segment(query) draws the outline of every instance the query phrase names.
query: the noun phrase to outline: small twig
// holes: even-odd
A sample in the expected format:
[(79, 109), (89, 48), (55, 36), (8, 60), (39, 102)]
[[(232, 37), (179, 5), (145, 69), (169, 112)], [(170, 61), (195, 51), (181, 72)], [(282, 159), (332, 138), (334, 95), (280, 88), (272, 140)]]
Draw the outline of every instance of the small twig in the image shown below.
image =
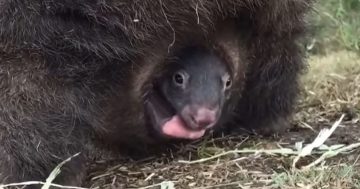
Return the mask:
[(60, 173), (61, 171), (61, 167), (68, 162), (72, 160), (71, 159), (79, 155), (80, 153), (80, 152), (70, 157), (63, 161), (55, 167), (53, 171), (51, 172), (49, 176), (46, 180), (45, 184), (42, 187), (42, 189), (49, 189), (49, 188), (51, 184)]
[[(4, 185), (0, 185), (0, 189), (7, 188), (5, 187), (20, 186), (39, 185), (45, 185), (45, 182), (37, 181), (26, 181), (28, 182), (14, 183)], [(66, 189), (88, 189), (86, 188), (70, 186), (65, 186), (57, 184), (51, 184), (53, 183), (49, 184), (50, 186)]]
[[(343, 114), (340, 119), (333, 124), (333, 126), (329, 129), (322, 129), (318, 135), (314, 140), (314, 141), (303, 148), (299, 151), (297, 156), (293, 161), (292, 167), (295, 168), (296, 168), (296, 164), (300, 159), (301, 158), (312, 154), (312, 151), (316, 148), (318, 148), (324, 144), (325, 142), (332, 134), (337, 128), (340, 124), (345, 116), (344, 114)], [(321, 156), (323, 157), (326, 153), (327, 155), (331, 152), (329, 151), (330, 152), (326, 152)]]
[(140, 189), (145, 189), (152, 188), (158, 186), (163, 186), (165, 184), (172, 183), (172, 184), (177, 182), (175, 181), (165, 181), (160, 183), (159, 183), (147, 186), (139, 188)]
[(233, 150), (224, 152), (207, 158), (203, 158), (198, 160), (191, 161), (179, 160), (178, 163), (191, 164), (201, 163), (215, 159), (232, 154), (243, 154), (256, 153), (275, 154), (291, 155), (295, 155), (299, 154), (295, 151), (291, 149), (285, 148), (281, 149), (277, 149), (269, 150), (262, 149), (258, 150), (249, 149), (247, 150)]
[(151, 173), (148, 177), (146, 177), (144, 181), (148, 181), (149, 180), (154, 176), (155, 176), (155, 173)]
[(61, 171), (61, 167), (68, 162), (73, 158), (79, 155), (81, 153), (78, 153), (74, 155), (61, 162), (61, 163), (57, 165), (46, 180), (46, 182), (38, 181), (29, 181), (17, 183), (13, 183), (4, 185), (0, 185), (0, 189), (7, 188), (5, 187), (20, 186), (39, 185), (43, 185), (42, 188), (43, 189), (47, 189), (51, 186), (60, 188), (69, 189), (86, 189), (86, 188), (71, 186), (65, 186), (57, 184), (53, 184), (52, 182)]
[[(213, 188), (226, 187), (235, 185), (240, 186), (241, 184), (241, 182), (239, 181), (234, 182), (228, 183), (215, 185), (211, 186), (203, 187), (198, 187), (194, 189), (209, 189)], [(244, 187), (239, 187), (242, 188)]]
[(326, 152), (321, 156), (313, 162), (308, 165), (302, 168), (304, 169), (308, 169), (322, 162), (326, 159), (333, 157), (341, 153), (350, 151), (357, 148), (360, 148), (360, 143), (356, 143), (345, 147), (343, 147), (337, 150), (333, 151), (328, 151)]

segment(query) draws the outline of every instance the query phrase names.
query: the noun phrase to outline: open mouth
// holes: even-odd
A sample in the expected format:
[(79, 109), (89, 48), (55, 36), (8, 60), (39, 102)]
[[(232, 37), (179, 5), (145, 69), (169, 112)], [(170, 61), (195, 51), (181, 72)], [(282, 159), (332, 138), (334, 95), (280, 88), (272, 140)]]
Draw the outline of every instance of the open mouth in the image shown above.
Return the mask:
[(144, 104), (146, 113), (150, 121), (153, 128), (160, 134), (168, 138), (187, 139), (197, 139), (202, 137), (207, 129), (196, 130), (192, 129), (186, 125), (184, 121), (165, 99), (160, 95), (158, 91), (153, 90), (146, 95)]

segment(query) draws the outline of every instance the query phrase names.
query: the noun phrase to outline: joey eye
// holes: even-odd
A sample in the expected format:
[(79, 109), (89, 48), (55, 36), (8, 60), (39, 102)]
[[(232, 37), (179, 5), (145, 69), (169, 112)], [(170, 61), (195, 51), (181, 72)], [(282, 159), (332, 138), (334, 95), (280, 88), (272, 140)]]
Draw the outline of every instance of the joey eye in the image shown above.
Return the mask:
[(223, 75), (223, 81), (225, 90), (229, 89), (232, 85), (232, 80), (230, 76), (229, 75), (225, 75), (224, 77)]
[(228, 78), (225, 83), (225, 88), (228, 89), (232, 86), (232, 82), (230, 78)]
[(180, 72), (176, 72), (173, 76), (173, 82), (177, 85), (181, 86), (184, 85), (186, 77), (185, 74), (184, 74)]

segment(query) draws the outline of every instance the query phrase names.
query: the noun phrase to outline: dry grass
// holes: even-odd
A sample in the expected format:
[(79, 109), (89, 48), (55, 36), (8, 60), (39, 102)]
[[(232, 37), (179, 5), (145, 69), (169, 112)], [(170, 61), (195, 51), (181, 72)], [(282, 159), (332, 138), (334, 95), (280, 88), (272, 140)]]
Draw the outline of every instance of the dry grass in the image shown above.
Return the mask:
[(310, 64), (309, 73), (304, 77), (302, 81), (305, 88), (300, 107), (302, 119), (314, 122), (320, 120), (330, 121), (327, 119), (339, 116), (344, 112), (353, 117), (360, 112), (360, 58), (354, 53), (343, 51), (339, 52), (334, 52), (326, 56), (318, 57), (310, 57)]

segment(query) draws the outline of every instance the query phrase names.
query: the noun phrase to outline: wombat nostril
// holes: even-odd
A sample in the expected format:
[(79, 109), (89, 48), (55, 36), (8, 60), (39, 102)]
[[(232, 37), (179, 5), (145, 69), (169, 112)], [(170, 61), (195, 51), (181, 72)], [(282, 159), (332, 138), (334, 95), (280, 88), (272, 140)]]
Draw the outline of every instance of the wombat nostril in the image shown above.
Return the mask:
[(207, 108), (198, 108), (194, 116), (192, 116), (194, 120), (194, 121), (199, 128), (203, 128), (207, 127), (212, 124), (216, 121), (216, 117), (217, 111), (215, 110), (211, 110)]

